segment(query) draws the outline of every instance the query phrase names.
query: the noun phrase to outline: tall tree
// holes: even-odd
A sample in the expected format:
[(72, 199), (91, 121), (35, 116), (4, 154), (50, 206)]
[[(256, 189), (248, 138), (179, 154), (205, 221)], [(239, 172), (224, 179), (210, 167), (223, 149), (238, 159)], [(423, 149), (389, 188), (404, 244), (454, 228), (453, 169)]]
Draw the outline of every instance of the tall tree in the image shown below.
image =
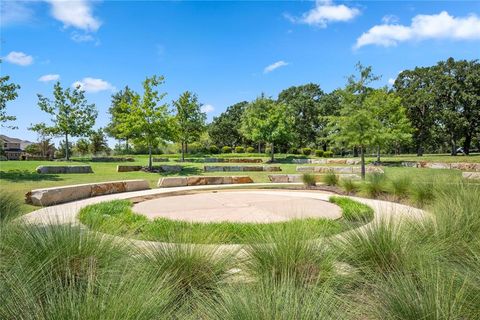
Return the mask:
[(324, 95), (324, 93), (318, 84), (310, 83), (309, 84), (298, 86), (293, 86), (280, 92), (278, 99), (279, 102), (287, 104), (292, 115), (293, 119), (293, 131), (295, 146), (298, 147), (315, 146), (317, 138), (322, 125), (320, 114), (323, 110), (321, 108), (321, 100)]
[(220, 147), (227, 146), (235, 147), (249, 142), (243, 135), (241, 132), (241, 126), (243, 114), (248, 102), (243, 101), (230, 106), (222, 113), (218, 117), (214, 117), (213, 121), (208, 127), (208, 132), (211, 139), (214, 144)]
[(84, 138), (81, 138), (77, 140), (74, 146), (74, 151), (83, 156), (87, 155), (89, 153), (90, 145), (89, 141), (88, 140)]
[[(11, 121), (16, 121), (16, 116), (7, 115), (6, 110), (6, 106), (8, 101), (14, 101), (18, 96), (17, 90), (20, 89), (20, 86), (14, 83), (8, 83), (10, 78), (7, 74), (6, 76), (0, 76), (0, 125), (3, 126), (6, 122)], [(10, 128), (14, 128), (12, 125)], [(1, 64), (1, 59), (0, 62)]]
[(120, 140), (125, 140), (126, 153), (128, 153), (129, 145), (129, 140), (132, 136), (132, 127), (124, 125), (125, 120), (128, 116), (131, 111), (133, 97), (137, 94), (127, 86), (124, 89), (112, 95), (111, 100), (111, 105), (109, 109), (110, 117), (110, 123), (106, 126), (104, 131), (111, 137)]
[(73, 89), (63, 89), (58, 81), (54, 86), (54, 100), (52, 101), (38, 93), (38, 105), (41, 110), (51, 115), (52, 126), (48, 126), (44, 124), (39, 124), (46, 128), (53, 135), (65, 137), (65, 158), (69, 161), (70, 154), (68, 146), (70, 145), (69, 141), (69, 137), (77, 137), (89, 135), (95, 122), (98, 113), (97, 112), (94, 104), (88, 104), (83, 91), (79, 86)]
[(372, 74), (371, 67), (365, 67), (357, 63), (357, 69), (359, 73), (359, 77), (351, 76), (344, 90), (341, 91), (341, 104), (340, 115), (331, 117), (331, 125), (334, 133), (333, 138), (340, 144), (359, 148), (361, 157), (361, 173), (363, 180), (365, 177), (365, 150), (367, 147), (378, 146), (379, 144), (400, 139), (408, 138), (408, 133), (409, 127), (403, 107), (401, 107), (399, 99), (390, 94), (384, 89), (376, 90), (368, 86), (371, 82), (379, 78)]
[[(164, 83), (164, 76), (153, 76), (143, 81), (143, 96), (136, 94), (132, 97), (130, 112), (122, 124), (131, 128), (132, 137), (143, 143), (145, 143), (148, 147), (149, 160), (148, 164), (149, 170), (152, 170), (152, 147), (158, 145), (158, 143), (167, 141), (173, 139), (173, 119), (168, 110), (168, 105), (165, 103), (161, 103), (162, 99), (166, 96), (166, 93), (158, 93), (158, 87)], [(121, 102), (124, 104), (127, 102)]]
[(201, 106), (196, 95), (188, 91), (186, 91), (180, 95), (179, 99), (172, 102), (176, 112), (175, 119), (175, 132), (176, 137), (181, 144), (181, 156), (183, 162), (185, 159), (185, 151), (186, 153), (188, 144), (200, 138), (201, 133), (205, 131), (206, 113), (201, 111)]
[(270, 143), (271, 147), (271, 162), (274, 162), (275, 144), (289, 142), (293, 137), (292, 130), (293, 124), (293, 120), (286, 104), (277, 102), (262, 95), (248, 105), (243, 115), (241, 131), (248, 138), (254, 141)]

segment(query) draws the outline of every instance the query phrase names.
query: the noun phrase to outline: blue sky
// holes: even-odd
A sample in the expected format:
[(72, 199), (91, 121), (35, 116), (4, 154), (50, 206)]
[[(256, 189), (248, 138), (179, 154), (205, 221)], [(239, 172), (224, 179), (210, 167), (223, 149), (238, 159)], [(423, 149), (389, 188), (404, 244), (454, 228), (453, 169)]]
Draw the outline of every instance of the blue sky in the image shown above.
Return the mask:
[(62, 1), (58, 0), (36, 1), (5, 1), (1, 2), (1, 75), (7, 74), (22, 87), (16, 100), (7, 104), (8, 113), (17, 116), (17, 130), (1, 129), (3, 134), (33, 140), (37, 139), (35, 133), (26, 130), (30, 124), (50, 119), (37, 108), (37, 93), (50, 96), (56, 78), (65, 86), (81, 84), (86, 91), (88, 100), (96, 104), (99, 114), (96, 127), (103, 127), (108, 121), (108, 110), (111, 94), (127, 85), (139, 91), (143, 78), (154, 74), (166, 76), (167, 103), (174, 100), (185, 90), (194, 91), (205, 105), (209, 120), (236, 102), (253, 99), (262, 92), (275, 97), (281, 90), (293, 85), (315, 82), (328, 92), (344, 84), (346, 76), (352, 73), (357, 61), (373, 66), (375, 73), (384, 76), (376, 85), (385, 85), (402, 70), (419, 66), (431, 65), (450, 56), (459, 59), (480, 59), (480, 1), (435, 1), (408, 2), (404, 1), (298, 1), (266, 2), (246, 1), (242, 2), (162, 1)]

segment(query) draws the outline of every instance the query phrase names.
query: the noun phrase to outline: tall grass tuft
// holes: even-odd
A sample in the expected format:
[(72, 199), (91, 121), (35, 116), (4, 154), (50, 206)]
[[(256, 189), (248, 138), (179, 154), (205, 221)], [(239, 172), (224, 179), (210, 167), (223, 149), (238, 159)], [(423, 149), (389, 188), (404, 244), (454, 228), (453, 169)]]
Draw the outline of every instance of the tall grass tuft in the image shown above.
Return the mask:
[(367, 180), (362, 186), (363, 191), (365, 195), (371, 198), (376, 198), (380, 195), (385, 191), (385, 181), (386, 183), (385, 175), (381, 173), (375, 173), (377, 172), (367, 175)]
[(435, 197), (434, 186), (435, 185), (431, 182), (423, 182), (419, 181), (413, 184), (412, 183), (411, 192), (411, 198), (413, 201), (413, 203), (420, 207), (424, 207), (432, 203)]
[(356, 192), (357, 190), (358, 192), (359, 186), (351, 179), (343, 179), (340, 181), (340, 185), (341, 187), (347, 194), (351, 194)]
[(334, 273), (333, 264), (333, 256), (331, 251), (317, 241), (312, 241), (306, 238), (301, 224), (296, 225), (298, 226), (267, 234), (260, 234), (257, 243), (249, 244), (245, 249), (245, 261), (244, 266), (247, 272), (259, 279), (266, 279), (274, 281), (285, 279), (289, 279), (303, 285), (322, 282), (331, 277)]
[(305, 172), (302, 176), (302, 181), (306, 187), (312, 187), (316, 185), (316, 178), (314, 174), (306, 173)]
[(0, 190), (0, 223), (2, 223), (10, 221), (17, 217), (21, 214), (21, 207), (22, 203), (14, 194), (3, 190)]
[(331, 170), (325, 174), (324, 175), (322, 178), (322, 181), (328, 186), (337, 186), (339, 182), (338, 176)]
[(407, 197), (408, 197), (412, 183), (411, 177), (405, 175), (395, 178), (393, 178), (390, 182), (391, 191), (396, 198), (399, 199), (403, 199)]

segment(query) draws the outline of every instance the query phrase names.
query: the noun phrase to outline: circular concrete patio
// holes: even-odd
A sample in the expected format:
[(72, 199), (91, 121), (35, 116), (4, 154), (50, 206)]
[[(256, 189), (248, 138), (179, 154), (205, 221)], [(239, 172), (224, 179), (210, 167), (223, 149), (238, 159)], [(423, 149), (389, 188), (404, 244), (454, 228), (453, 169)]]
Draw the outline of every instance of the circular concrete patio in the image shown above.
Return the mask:
[(334, 204), (312, 197), (299, 196), (294, 192), (278, 194), (278, 192), (263, 192), (257, 191), (243, 191), (221, 192), (217, 191), (165, 197), (140, 202), (134, 205), (133, 211), (146, 216), (151, 219), (162, 217), (174, 220), (179, 220), (191, 222), (201, 222), (205, 223), (214, 222), (264, 223), (283, 222), (293, 219), (316, 218), (337, 219), (341, 217), (341, 208)]

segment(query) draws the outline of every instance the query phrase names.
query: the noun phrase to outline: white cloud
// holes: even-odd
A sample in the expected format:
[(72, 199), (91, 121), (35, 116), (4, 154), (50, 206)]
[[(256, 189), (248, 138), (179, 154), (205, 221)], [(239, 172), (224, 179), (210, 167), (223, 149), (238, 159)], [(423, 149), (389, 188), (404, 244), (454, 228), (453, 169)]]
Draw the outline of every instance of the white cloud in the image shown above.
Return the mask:
[(204, 105), (201, 106), (201, 111), (205, 113), (210, 113), (214, 111), (214, 107), (212, 105), (208, 104)]
[(338, 5), (334, 4), (331, 0), (317, 0), (314, 8), (307, 12), (303, 14), (300, 18), (296, 18), (288, 16), (286, 17), (293, 22), (303, 23), (305, 24), (312, 25), (324, 28), (331, 22), (344, 22), (349, 21), (353, 19), (360, 14), (360, 10), (356, 8), (346, 6), (342, 4)]
[(88, 77), (86, 77), (81, 80), (76, 82), (72, 84), (72, 87), (75, 87), (80, 86), (81, 89), (87, 92), (92, 92), (92, 93), (109, 90), (112, 91), (116, 91), (115, 87), (105, 80)]
[(268, 73), (273, 71), (278, 68), (283, 67), (288, 65), (288, 63), (282, 60), (280, 60), (264, 68), (264, 73)]
[(80, 34), (76, 32), (75, 32), (71, 34), (71, 39), (76, 42), (88, 42), (95, 41), (95, 39), (92, 35), (88, 34)]
[(391, 24), (398, 23), (399, 19), (398, 16), (390, 14), (391, 15), (387, 15), (383, 17), (382, 18), (382, 22), (385, 24)]
[(0, 25), (4, 26), (6, 25), (24, 22), (30, 20), (33, 15), (33, 10), (27, 6), (27, 1), (7, 1), (9, 0), (0, 2), (0, 14), (1, 18), (0, 21)]
[(406, 26), (398, 24), (388, 24), (377, 25), (361, 35), (357, 40), (355, 47), (358, 48), (368, 45), (394, 46), (401, 42), (413, 40), (439, 39), (468, 40), (480, 39), (480, 18), (473, 14), (466, 17), (454, 17), (450, 15), (445, 10), (440, 13), (435, 15), (418, 15), (412, 18), (411, 26)]
[(60, 79), (60, 75), (56, 74), (48, 74), (41, 76), (37, 81), (44, 82), (56, 81)]
[(102, 22), (92, 14), (92, 1), (84, 0), (77, 0), (73, 1), (63, 0), (46, 0), (51, 4), (52, 8), (51, 12), (54, 18), (62, 22), (65, 27), (73, 27), (90, 32), (94, 32), (98, 30)]
[(13, 51), (3, 58), (9, 63), (16, 64), (22, 66), (27, 66), (33, 63), (33, 57), (22, 52)]
[(391, 85), (393, 85), (395, 83), (395, 79), (391, 78), (388, 79), (388, 84)]

